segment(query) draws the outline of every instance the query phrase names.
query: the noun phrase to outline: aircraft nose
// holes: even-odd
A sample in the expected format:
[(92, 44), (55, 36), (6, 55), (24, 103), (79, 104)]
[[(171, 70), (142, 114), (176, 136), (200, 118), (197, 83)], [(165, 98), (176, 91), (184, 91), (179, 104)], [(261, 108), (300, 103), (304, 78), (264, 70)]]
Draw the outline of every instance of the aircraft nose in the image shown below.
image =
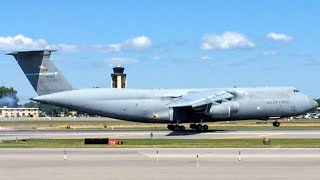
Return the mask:
[(315, 110), (318, 106), (318, 105), (317, 101), (316, 101), (313, 99), (309, 97), (309, 105), (311, 110)]

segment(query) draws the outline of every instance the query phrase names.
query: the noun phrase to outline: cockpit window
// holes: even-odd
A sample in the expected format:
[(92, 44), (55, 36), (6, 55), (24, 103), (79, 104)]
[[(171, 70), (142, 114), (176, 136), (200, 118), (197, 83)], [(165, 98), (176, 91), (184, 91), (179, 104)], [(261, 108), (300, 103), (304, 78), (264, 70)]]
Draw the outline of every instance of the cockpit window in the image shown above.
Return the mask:
[(296, 93), (301, 91), (298, 90), (296, 89), (293, 91), (296, 92)]

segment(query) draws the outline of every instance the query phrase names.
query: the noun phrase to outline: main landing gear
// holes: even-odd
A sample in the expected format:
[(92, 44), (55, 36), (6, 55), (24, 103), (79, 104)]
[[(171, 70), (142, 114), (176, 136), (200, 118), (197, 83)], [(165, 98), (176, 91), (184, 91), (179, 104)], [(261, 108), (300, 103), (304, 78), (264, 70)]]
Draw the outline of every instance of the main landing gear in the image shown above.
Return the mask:
[(166, 127), (170, 130), (175, 131), (184, 131), (185, 130), (185, 126), (176, 124), (177, 125), (170, 124)]
[[(198, 131), (207, 131), (209, 129), (208, 125), (196, 124), (190, 124), (190, 128)], [(185, 130), (185, 126), (176, 124), (170, 124), (166, 127), (170, 130), (173, 131), (183, 131)]]
[(200, 130), (207, 131), (209, 127), (207, 126), (209, 125), (195, 124), (190, 124), (190, 128), (193, 129), (197, 130), (198, 131), (202, 131)]
[(273, 123), (274, 128), (275, 127), (279, 127), (280, 126), (280, 122), (276, 121), (274, 122)]

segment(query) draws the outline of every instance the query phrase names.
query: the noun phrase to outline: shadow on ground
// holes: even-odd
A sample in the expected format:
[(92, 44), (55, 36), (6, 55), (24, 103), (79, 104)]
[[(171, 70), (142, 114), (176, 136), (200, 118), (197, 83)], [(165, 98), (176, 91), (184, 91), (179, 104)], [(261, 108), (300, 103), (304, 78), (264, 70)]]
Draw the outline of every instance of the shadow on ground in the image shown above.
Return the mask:
[(183, 136), (194, 135), (203, 133), (214, 132), (228, 132), (231, 130), (215, 130), (199, 131), (191, 130), (187, 130), (185, 131), (173, 131), (166, 135), (167, 136)]

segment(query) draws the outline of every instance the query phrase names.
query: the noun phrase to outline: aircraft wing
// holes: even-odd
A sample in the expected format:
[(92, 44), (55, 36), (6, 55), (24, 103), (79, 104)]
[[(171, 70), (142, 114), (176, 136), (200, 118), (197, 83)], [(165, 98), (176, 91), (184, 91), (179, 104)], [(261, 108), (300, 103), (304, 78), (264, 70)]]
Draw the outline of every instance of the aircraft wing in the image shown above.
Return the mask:
[(219, 105), (222, 101), (227, 100), (235, 96), (224, 90), (209, 90), (207, 91), (201, 91), (191, 92), (185, 95), (181, 96), (181, 98), (176, 101), (173, 102), (168, 104), (167, 107), (175, 108), (180, 107), (191, 107), (193, 108), (205, 105), (212, 103), (219, 103)]

